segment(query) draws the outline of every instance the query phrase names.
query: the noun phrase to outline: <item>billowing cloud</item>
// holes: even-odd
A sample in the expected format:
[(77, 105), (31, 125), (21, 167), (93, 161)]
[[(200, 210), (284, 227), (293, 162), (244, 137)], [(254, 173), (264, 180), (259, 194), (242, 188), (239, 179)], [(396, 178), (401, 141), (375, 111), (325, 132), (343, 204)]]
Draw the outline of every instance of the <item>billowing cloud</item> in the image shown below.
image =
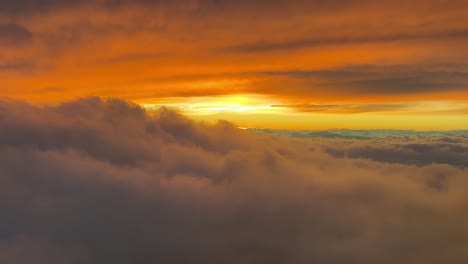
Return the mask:
[(382, 162), (401, 164), (408, 164), (421, 166), (433, 164), (448, 164), (463, 168), (468, 166), (468, 137), (463, 135), (463, 131), (459, 131), (460, 136), (433, 138), (427, 138), (421, 137), (414, 139), (409, 139), (403, 140), (400, 138), (395, 139), (385, 138), (379, 141), (363, 142), (348, 142), (344, 141), (340, 147), (335, 146), (336, 142), (327, 142), (324, 147), (325, 151), (334, 157), (349, 158), (364, 158)]
[[(0, 261), (12, 264), (37, 262), (54, 264), (85, 263), (299, 263), (465, 263), (468, 259), (466, 249), (468, 229), (463, 223), (468, 220), (467, 169), (456, 162), (466, 161), (466, 137), (447, 136), (434, 142), (420, 139), (407, 139), (403, 141), (346, 143), (319, 139), (295, 139), (240, 130), (230, 123), (221, 121), (213, 125), (194, 122), (168, 109), (149, 114), (137, 105), (114, 99), (104, 101), (98, 98), (88, 98), (54, 107), (39, 108), (25, 103), (3, 100), (0, 104)], [(382, 156), (393, 159), (391, 163), (382, 160)], [(423, 162), (428, 156), (433, 156), (432, 162)], [(347, 151), (347, 159), (339, 151)]]

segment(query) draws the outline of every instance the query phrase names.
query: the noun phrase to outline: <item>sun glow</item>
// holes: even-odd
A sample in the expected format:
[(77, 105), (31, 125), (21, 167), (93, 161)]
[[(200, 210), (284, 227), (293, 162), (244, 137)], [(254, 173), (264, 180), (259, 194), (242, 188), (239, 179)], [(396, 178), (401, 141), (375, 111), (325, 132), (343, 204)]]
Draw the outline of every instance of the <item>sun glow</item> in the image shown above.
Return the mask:
[(232, 94), (223, 96), (177, 97), (146, 100), (138, 103), (148, 110), (156, 110), (163, 106), (176, 109), (196, 120), (212, 122), (221, 119), (227, 120), (241, 127), (250, 127), (284, 129), (329, 129), (336, 128), (373, 129), (382, 128), (427, 130), (434, 129), (465, 129), (467, 125), (465, 115), (468, 110), (468, 102), (440, 101), (413, 102), (402, 104), (397, 103), (377, 104), (339, 102), (330, 104), (320, 104), (300, 105), (288, 105), (277, 98), (256, 94)]
[(235, 95), (205, 97), (173, 98), (166, 100), (140, 103), (144, 108), (151, 109), (157, 108), (164, 105), (165, 106), (176, 108), (190, 115), (210, 115), (220, 113), (275, 113), (289, 111), (272, 106), (278, 102), (275, 100), (262, 95), (250, 94), (237, 94)]

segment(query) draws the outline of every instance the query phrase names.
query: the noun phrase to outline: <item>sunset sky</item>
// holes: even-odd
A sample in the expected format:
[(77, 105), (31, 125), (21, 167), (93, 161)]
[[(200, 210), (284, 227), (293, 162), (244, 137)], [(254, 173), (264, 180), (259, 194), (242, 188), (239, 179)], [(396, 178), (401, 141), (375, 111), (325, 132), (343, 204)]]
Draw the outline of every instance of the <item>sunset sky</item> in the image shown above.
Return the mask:
[(177, 109), (199, 120), (225, 119), (243, 127), (291, 129), (364, 128), (387, 128), (429, 130), (468, 129), (468, 4), (465, 0), (389, 1), (354, 0), (346, 1), (294, 0), (260, 1), (196, 0), (164, 1), (133, 0), (26, 0), (2, 1), (0, 7), (0, 96), (27, 101), (37, 105), (54, 105), (68, 100), (92, 96), (121, 98), (135, 102), (151, 110), (164, 105)]
[(468, 0), (0, 0), (0, 264), (399, 264), (468, 264), (468, 62)]

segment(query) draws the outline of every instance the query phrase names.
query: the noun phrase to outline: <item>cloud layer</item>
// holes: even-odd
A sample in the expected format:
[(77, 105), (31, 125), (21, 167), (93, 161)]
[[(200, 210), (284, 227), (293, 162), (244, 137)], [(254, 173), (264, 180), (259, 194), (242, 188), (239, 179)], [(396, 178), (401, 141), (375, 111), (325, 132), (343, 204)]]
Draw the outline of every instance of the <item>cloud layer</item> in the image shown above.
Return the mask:
[[(356, 143), (318, 139), (296, 139), (241, 130), (223, 120), (214, 125), (196, 123), (168, 109), (162, 109), (156, 113), (149, 113), (135, 105), (115, 99), (104, 101), (98, 98), (89, 98), (53, 107), (39, 108), (20, 102), (0, 101), (0, 263), (16, 264), (43, 263), (57, 264), (82, 263), (310, 263), (465, 263), (468, 259), (467, 246), (468, 229), (464, 223), (468, 220), (466, 152), (467, 144), (466, 136), (449, 136), (437, 139), (437, 143), (422, 139), (394, 140)], [(433, 162), (424, 162), (431, 156)]]
[[(60, 102), (83, 96), (113, 96), (141, 102), (160, 98), (220, 95), (240, 93), (270, 95), (289, 104), (319, 103), (334, 104), (342, 102), (385, 101), (468, 100), (468, 71), (463, 63), (468, 57), (465, 45), (468, 38), (468, 6), (466, 1), (427, 0), (423, 2), (354, 0), (350, 1), (296, 0), (261, 1), (233, 0), (182, 0), (176, 1), (150, 0), (34, 0), (0, 0), (0, 84), (4, 89), (2, 95), (35, 102)], [(34, 65), (34, 70), (13, 65)], [(63, 87), (67, 89), (51, 91), (47, 87)], [(223, 86), (228, 81), (235, 84), (229, 87)]]

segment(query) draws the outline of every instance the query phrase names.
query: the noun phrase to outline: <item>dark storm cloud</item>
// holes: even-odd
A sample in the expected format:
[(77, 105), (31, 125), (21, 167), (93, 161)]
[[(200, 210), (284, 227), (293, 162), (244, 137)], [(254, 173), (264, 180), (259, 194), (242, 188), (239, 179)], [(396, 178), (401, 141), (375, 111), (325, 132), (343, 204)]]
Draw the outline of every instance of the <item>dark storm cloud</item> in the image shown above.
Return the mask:
[[(353, 144), (334, 141), (294, 139), (239, 130), (227, 122), (210, 125), (196, 123), (168, 109), (162, 109), (156, 113), (149, 113), (137, 106), (120, 100), (103, 101), (98, 98), (89, 98), (54, 107), (38, 108), (25, 103), (3, 100), (0, 104), (0, 262), (12, 264), (24, 264), (34, 262), (54, 264), (199, 263), (310, 263), (466, 263), (468, 254), (463, 248), (467, 244), (468, 228), (462, 224), (468, 220), (466, 187), (468, 172), (458, 164), (466, 159), (466, 138), (448, 136), (435, 142), (420, 140), (390, 143), (401, 152), (386, 153), (396, 164), (376, 161), (382, 154), (359, 150), (364, 154), (345, 159), (331, 150), (352, 152)], [(388, 149), (387, 143), (368, 142), (375, 149)], [(433, 163), (425, 165), (425, 157), (433, 155)], [(408, 151), (407, 161), (397, 156)]]
[(16, 24), (0, 24), (0, 46), (9, 46), (20, 45), (28, 43), (32, 41), (33, 36), (32, 32), (31, 32), (26, 28)]

